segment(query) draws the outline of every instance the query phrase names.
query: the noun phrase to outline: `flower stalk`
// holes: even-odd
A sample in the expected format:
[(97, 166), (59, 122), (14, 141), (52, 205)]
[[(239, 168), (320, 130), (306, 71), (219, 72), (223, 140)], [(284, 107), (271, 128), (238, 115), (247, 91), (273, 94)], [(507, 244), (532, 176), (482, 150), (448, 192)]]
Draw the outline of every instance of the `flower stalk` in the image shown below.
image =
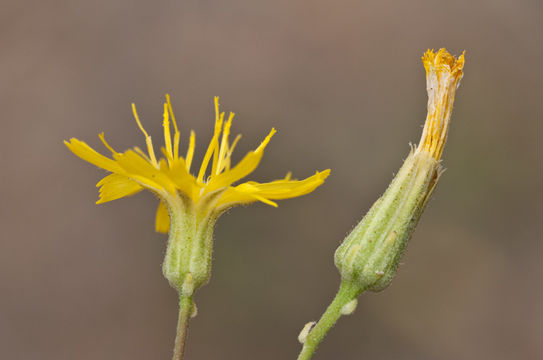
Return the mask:
[(310, 360), (318, 346), (325, 336), (335, 324), (342, 315), (348, 315), (355, 311), (356, 303), (356, 299), (362, 291), (362, 289), (354, 283), (342, 282), (338, 292), (332, 302), (321, 317), (318, 323), (315, 324), (306, 335), (299, 337), (299, 341), (304, 345), (297, 359), (298, 360)]
[(192, 316), (194, 304), (192, 298), (192, 297), (180, 295), (179, 308), (179, 312), (177, 328), (174, 348), (174, 352), (172, 360), (182, 360), (184, 352), (185, 343), (187, 335), (189, 321)]

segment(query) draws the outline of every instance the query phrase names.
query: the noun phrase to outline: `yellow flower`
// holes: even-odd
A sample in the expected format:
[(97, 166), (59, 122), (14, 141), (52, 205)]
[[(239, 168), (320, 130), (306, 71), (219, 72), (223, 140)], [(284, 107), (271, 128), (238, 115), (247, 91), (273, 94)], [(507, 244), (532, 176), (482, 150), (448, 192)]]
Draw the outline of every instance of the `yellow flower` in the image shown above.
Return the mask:
[[(225, 122), (225, 112), (219, 112), (218, 96), (214, 98), (216, 112), (214, 133), (197, 173), (191, 175), (191, 168), (195, 147), (195, 133), (191, 132), (188, 148), (185, 158), (179, 155), (180, 133), (172, 109), (169, 96), (166, 94), (163, 117), (164, 145), (161, 149), (162, 157), (157, 159), (151, 138), (143, 127), (133, 104), (132, 109), (138, 125), (146, 138), (147, 154), (137, 147), (122, 153), (115, 151), (106, 141), (102, 132), (99, 137), (112, 154), (111, 159), (95, 151), (84, 142), (74, 138), (64, 142), (74, 154), (91, 163), (112, 173), (104, 178), (96, 185), (100, 187), (100, 197), (97, 203), (102, 203), (132, 195), (144, 189), (148, 189), (157, 195), (160, 200), (156, 218), (156, 231), (167, 232), (169, 227), (168, 207), (180, 197), (190, 199), (194, 204), (209, 203), (209, 199), (213, 196), (213, 204), (205, 210), (221, 213), (232, 206), (260, 201), (273, 206), (278, 206), (273, 200), (292, 198), (309, 193), (323, 183), (331, 170), (325, 170), (300, 181), (291, 179), (289, 174), (283, 179), (267, 183), (245, 182), (238, 185), (232, 185), (244, 178), (256, 169), (262, 157), (265, 148), (275, 132), (274, 128), (257, 148), (249, 153), (235, 166), (231, 166), (231, 155), (241, 136), (237, 136), (232, 144), (228, 141), (234, 113), (230, 113)], [(171, 121), (173, 125), (173, 141), (171, 135)]]
[[(197, 173), (191, 174), (195, 145), (195, 135), (192, 131), (185, 158), (179, 155), (180, 133), (172, 109), (170, 98), (166, 94), (163, 117), (164, 145), (161, 149), (162, 156), (157, 159), (151, 138), (142, 125), (133, 103), (132, 108), (135, 119), (146, 140), (147, 154), (137, 147), (121, 153), (116, 151), (106, 141), (103, 134), (98, 135), (105, 146), (112, 154), (112, 159), (100, 154), (83, 142), (74, 138), (65, 143), (72, 152), (81, 158), (112, 173), (96, 184), (101, 188), (98, 204), (132, 195), (144, 189), (151, 190), (160, 200), (156, 215), (156, 230), (160, 232), (170, 232), (163, 267), (163, 273), (173, 287), (177, 289), (183, 297), (190, 298), (193, 292), (210, 279), (214, 225), (218, 217), (228, 209), (236, 205), (260, 201), (276, 207), (274, 200), (296, 197), (309, 193), (323, 183), (331, 170), (325, 170), (300, 181), (291, 179), (289, 173), (285, 178), (267, 183), (247, 182), (233, 185), (255, 170), (261, 160), (264, 150), (274, 133), (274, 128), (257, 148), (249, 153), (235, 166), (231, 166), (231, 157), (240, 136), (236, 137), (233, 143), (228, 142), (234, 113), (230, 113), (226, 122), (224, 112), (219, 111), (218, 97), (215, 97), (215, 120), (214, 133)], [(172, 123), (174, 132), (172, 140), (171, 131)]]

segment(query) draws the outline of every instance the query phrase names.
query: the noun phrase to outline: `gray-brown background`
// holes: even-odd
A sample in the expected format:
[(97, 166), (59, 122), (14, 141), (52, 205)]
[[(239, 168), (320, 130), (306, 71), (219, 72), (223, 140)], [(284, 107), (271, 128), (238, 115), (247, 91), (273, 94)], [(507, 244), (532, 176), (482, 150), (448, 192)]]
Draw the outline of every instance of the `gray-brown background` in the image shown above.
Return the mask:
[(384, 293), (362, 295), (356, 314), (342, 319), (323, 344), (314, 359), (540, 359), (543, 353), (543, 299), (540, 231), (543, 172), (541, 167), (543, 7), (539, 1), (366, 1), (362, 0), (264, 1), (3, 1), (0, 12), (1, 199), (0, 220), (0, 358), (10, 359), (169, 359), (177, 316), (176, 295), (160, 274), (166, 237), (152, 231), (156, 201), (148, 192), (97, 207), (95, 184), (105, 173), (69, 154), (61, 140), (74, 136), (102, 149), (96, 135), (102, 130), (118, 150), (145, 143), (131, 116), (129, 104), (135, 100), (145, 125), (160, 145), (163, 94), (170, 91), (186, 145), (188, 130), (196, 129), (199, 158), (212, 130), (212, 96), (220, 95), (223, 109), (237, 112), (233, 130), (244, 134), (236, 159), (258, 144), (272, 126), (279, 129), (252, 180), (272, 180), (291, 170), (298, 178), (310, 175), (317, 169), (333, 168), (329, 180), (310, 196), (281, 202), (278, 210), (261, 204), (235, 209), (220, 219), (216, 232), (214, 270), (211, 282), (196, 295), (200, 313), (192, 322), (186, 359), (294, 359), (300, 346), (295, 339), (304, 323), (319, 316), (335, 292), (339, 278), (332, 259), (334, 249), (384, 189), (408, 151), (408, 142), (418, 142), (426, 104), (424, 71), (419, 59), (425, 49), (445, 46), (456, 55), (466, 49), (465, 76), (458, 93), (449, 140), (444, 155), (445, 173), (412, 241), (395, 282)]

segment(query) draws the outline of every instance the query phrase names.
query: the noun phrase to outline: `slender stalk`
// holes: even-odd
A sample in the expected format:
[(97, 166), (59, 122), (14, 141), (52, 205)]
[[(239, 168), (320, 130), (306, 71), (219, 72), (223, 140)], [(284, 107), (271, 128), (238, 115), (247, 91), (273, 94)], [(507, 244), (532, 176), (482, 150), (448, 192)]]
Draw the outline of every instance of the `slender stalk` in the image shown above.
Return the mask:
[(318, 322), (309, 333), (304, 343), (302, 350), (297, 359), (300, 360), (310, 360), (320, 343), (328, 332), (335, 324), (342, 314), (341, 309), (348, 303), (357, 297), (362, 291), (359, 287), (351, 283), (342, 282), (339, 290), (331, 304), (328, 307)]
[(183, 356), (185, 342), (187, 335), (188, 325), (193, 309), (193, 302), (192, 297), (187, 297), (180, 294), (179, 307), (179, 313), (177, 329), (174, 348), (173, 360), (182, 360)]

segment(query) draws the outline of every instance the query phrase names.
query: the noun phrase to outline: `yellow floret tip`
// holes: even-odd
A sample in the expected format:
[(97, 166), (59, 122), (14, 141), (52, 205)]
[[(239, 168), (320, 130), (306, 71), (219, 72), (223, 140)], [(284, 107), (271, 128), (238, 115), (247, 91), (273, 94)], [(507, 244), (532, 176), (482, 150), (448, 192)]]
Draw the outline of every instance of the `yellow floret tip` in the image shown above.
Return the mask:
[(426, 72), (428, 99), (428, 113), (424, 127), (423, 133), (416, 152), (427, 151), (434, 159), (440, 160), (447, 137), (454, 99), (456, 90), (463, 75), (463, 69), (465, 61), (465, 51), (460, 57), (456, 58), (443, 48), (436, 52), (429, 50), (424, 53), (422, 59)]

